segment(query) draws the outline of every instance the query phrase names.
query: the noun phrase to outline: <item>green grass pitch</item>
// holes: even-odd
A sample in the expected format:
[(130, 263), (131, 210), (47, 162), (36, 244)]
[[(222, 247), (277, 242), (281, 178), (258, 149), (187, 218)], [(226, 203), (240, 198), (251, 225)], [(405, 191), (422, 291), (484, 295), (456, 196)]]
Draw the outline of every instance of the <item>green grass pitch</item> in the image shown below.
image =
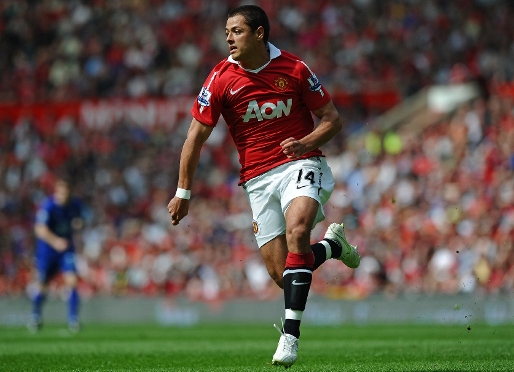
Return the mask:
[[(23, 327), (0, 327), (0, 371), (276, 371), (284, 368), (272, 366), (270, 362), (279, 338), (278, 332), (270, 325), (238, 325), (218, 324), (187, 327), (162, 327), (155, 325), (86, 325), (79, 334), (71, 334), (63, 326), (46, 325), (38, 334), (32, 335)], [(334, 327), (303, 326), (297, 363), (288, 371), (374, 371), (465, 371), (514, 371), (514, 324), (497, 326), (473, 325), (469, 330), (467, 325), (346, 325)]]

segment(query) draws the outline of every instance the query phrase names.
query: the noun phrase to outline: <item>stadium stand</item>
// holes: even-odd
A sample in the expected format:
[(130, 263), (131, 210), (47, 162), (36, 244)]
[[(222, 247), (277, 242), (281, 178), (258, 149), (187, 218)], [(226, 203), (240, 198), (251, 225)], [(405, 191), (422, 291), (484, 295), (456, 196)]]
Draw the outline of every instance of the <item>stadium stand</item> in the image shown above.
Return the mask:
[[(31, 226), (36, 205), (50, 188), (56, 171), (66, 169), (74, 174), (76, 193), (88, 204), (84, 229), (77, 235), (81, 295), (184, 295), (193, 300), (212, 301), (237, 297), (268, 298), (278, 295), (268, 277), (253, 240), (249, 210), (244, 192), (237, 187), (238, 167), (235, 151), (221, 124), (209, 140), (198, 169), (190, 216), (171, 230), (166, 206), (175, 185), (179, 153), (190, 120), (186, 112), (211, 67), (226, 55), (223, 29), (213, 30), (213, 25), (223, 25), (226, 12), (238, 1), (60, 1), (0, 1), (0, 295), (19, 296), (29, 291), (34, 239)], [(480, 0), (438, 1), (341, 1), (338, 6), (329, 2), (264, 0), (258, 2), (272, 18), (272, 43), (300, 55), (315, 70), (341, 110), (346, 130), (324, 148), (338, 184), (326, 209), (328, 219), (313, 231), (313, 240), (321, 238), (329, 222), (342, 220), (352, 241), (358, 244), (364, 256), (360, 267), (354, 271), (330, 260), (315, 274), (312, 291), (336, 298), (361, 298), (374, 293), (455, 293), (464, 292), (511, 293), (514, 289), (514, 67), (514, 8), (509, 1)], [(434, 84), (458, 84), (472, 81), (480, 86), (480, 96), (439, 117), (434, 113), (424, 130), (379, 129), (384, 112)], [(348, 142), (356, 132), (364, 136), (362, 147)], [(411, 118), (402, 124), (414, 129), (420, 121)], [(57, 296), (61, 287), (57, 281), (50, 290)]]

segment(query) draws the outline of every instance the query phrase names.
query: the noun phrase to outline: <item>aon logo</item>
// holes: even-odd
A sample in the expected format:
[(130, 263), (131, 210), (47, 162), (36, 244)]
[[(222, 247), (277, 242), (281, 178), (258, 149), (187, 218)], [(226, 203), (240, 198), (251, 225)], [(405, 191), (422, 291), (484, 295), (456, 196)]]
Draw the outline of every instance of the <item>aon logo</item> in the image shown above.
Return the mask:
[(259, 107), (257, 101), (253, 100), (249, 102), (247, 110), (245, 115), (243, 115), (243, 122), (247, 122), (256, 117), (259, 122), (265, 119), (281, 118), (283, 115), (288, 116), (290, 113), (292, 105), (292, 98), (288, 99), (286, 105), (283, 101), (279, 101), (275, 104), (270, 102), (265, 103)]

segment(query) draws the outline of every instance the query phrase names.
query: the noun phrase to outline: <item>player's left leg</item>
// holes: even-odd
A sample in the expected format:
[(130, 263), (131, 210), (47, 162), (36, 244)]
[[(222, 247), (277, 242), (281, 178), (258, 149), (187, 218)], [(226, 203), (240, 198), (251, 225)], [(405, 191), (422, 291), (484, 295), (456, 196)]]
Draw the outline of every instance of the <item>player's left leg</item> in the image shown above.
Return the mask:
[(266, 243), (260, 248), (260, 252), (267, 269), (270, 276), (279, 287), (283, 289), (283, 277), (284, 269), (288, 253), (286, 238), (285, 233), (278, 236)]
[(313, 227), (325, 218), (322, 206), (332, 192), (334, 185), (332, 174), (324, 159), (315, 157), (279, 166), (263, 175), (250, 180), (243, 185), (252, 209), (254, 233), (269, 274), (277, 284), (284, 289), (285, 311), (285, 322), (279, 330), (281, 335), (277, 350), (271, 363), (290, 367), (296, 360), (300, 324), (310, 288), (313, 270), (327, 259), (340, 257), (341, 249), (337, 243), (329, 239), (328, 244), (320, 243), (310, 246), (310, 234)]
[[(312, 158), (311, 160), (317, 159), (317, 168), (319, 172), (315, 172), (315, 177), (309, 176), (313, 169), (306, 168), (301, 174), (304, 179), (303, 181), (316, 180), (317, 194), (311, 194), (320, 204), (313, 226), (325, 218), (323, 208), (323, 206), (329, 199), (335, 186), (335, 183), (332, 172), (325, 159), (326, 158)], [(323, 240), (317, 243), (311, 245), (311, 250), (313, 251), (315, 259), (314, 266), (314, 271), (327, 260), (333, 258), (338, 259), (342, 254), (342, 248), (340, 242), (333, 239), (333, 236), (326, 234)], [(296, 190), (291, 191), (301, 191), (304, 189)], [(297, 184), (299, 179), (298, 177)]]
[(73, 332), (78, 331), (80, 327), (79, 322), (78, 312), (79, 308), (79, 297), (77, 289), (77, 284), (78, 280), (77, 275), (73, 272), (65, 272), (63, 275), (64, 281), (68, 289), (69, 294), (68, 301), (68, 316), (67, 321), (69, 330)]
[(63, 272), (63, 278), (69, 294), (68, 301), (68, 315), (67, 320), (69, 331), (76, 332), (80, 329), (78, 311), (79, 313), (79, 295), (77, 290), (78, 278), (76, 272), (74, 252), (64, 252), (61, 263), (61, 269)]

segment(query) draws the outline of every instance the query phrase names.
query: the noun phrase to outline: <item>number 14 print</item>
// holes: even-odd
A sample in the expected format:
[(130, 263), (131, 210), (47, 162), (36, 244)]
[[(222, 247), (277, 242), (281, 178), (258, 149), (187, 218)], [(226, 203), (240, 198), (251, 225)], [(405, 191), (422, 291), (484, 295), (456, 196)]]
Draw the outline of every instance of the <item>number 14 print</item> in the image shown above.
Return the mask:
[[(297, 182), (296, 180), (297, 185), (297, 189), (298, 189), (316, 184), (316, 176), (315, 172), (311, 170), (303, 172), (305, 171), (301, 168), (298, 173)], [(321, 179), (322, 173), (319, 173), (319, 176), (317, 181), (319, 186), (320, 188), (321, 186)]]

